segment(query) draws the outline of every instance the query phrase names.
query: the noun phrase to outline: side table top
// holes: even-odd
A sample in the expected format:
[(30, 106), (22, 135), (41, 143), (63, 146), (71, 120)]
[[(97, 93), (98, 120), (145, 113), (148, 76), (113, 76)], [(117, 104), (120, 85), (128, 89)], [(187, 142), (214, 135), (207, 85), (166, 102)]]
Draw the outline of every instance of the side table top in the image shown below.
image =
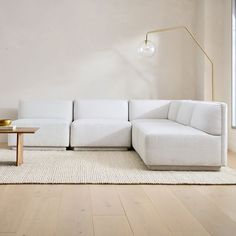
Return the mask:
[(7, 129), (5, 130), (0, 128), (0, 133), (35, 133), (38, 129), (39, 131), (39, 128), (33, 127), (18, 127), (13, 130), (7, 130)]

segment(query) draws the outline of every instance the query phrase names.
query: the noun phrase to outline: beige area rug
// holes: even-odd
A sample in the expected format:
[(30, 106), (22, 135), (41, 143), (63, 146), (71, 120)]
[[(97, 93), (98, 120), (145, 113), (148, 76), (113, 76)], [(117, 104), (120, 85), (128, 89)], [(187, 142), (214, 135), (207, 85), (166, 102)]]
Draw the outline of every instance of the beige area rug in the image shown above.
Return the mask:
[(132, 151), (24, 151), (24, 164), (19, 167), (14, 166), (15, 156), (15, 151), (9, 150), (0, 150), (0, 184), (29, 184), (33, 183), (46, 184), (128, 184), (236, 184), (236, 170), (225, 167), (218, 172), (204, 171), (152, 171), (148, 170), (136, 152)]

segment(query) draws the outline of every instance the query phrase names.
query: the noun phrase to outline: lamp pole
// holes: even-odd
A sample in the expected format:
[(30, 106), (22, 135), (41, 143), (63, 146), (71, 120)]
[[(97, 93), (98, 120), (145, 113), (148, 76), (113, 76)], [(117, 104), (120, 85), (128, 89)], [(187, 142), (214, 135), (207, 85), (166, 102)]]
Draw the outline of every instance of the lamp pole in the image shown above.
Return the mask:
[(201, 45), (191, 32), (186, 26), (176, 26), (178, 27), (173, 27), (157, 29), (156, 30), (148, 31), (146, 34), (145, 40), (145, 44), (149, 43), (148, 42), (148, 36), (151, 34), (163, 32), (175, 30), (182, 29), (186, 31), (190, 36), (191, 38), (200, 49), (206, 57), (210, 63), (211, 67), (211, 81), (212, 89), (211, 100), (214, 100), (214, 67), (213, 62), (209, 56)]

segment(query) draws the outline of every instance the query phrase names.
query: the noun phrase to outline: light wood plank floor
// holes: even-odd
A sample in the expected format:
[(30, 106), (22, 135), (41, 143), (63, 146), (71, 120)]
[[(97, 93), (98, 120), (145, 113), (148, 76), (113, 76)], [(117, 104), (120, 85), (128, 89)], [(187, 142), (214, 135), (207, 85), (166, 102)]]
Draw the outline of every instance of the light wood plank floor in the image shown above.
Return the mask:
[[(54, 185), (0, 185), (0, 236), (74, 236), (83, 235), (88, 236), (92, 235), (101, 236), (127, 236), (131, 235), (144, 236), (174, 235), (179, 236), (207, 236), (211, 235), (220, 236), (236, 236), (236, 186), (197, 186), (183, 185), (179, 186), (169, 185)], [(236, 169), (236, 153), (229, 153), (229, 166)]]

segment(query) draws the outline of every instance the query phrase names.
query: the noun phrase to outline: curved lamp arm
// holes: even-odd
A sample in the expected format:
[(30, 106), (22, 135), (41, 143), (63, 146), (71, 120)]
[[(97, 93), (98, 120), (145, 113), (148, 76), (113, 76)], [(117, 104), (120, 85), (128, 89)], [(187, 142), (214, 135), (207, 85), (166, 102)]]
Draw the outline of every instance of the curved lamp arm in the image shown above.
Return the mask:
[(206, 52), (194, 36), (186, 26), (176, 26), (178, 27), (173, 27), (165, 28), (149, 31), (146, 33), (145, 42), (146, 44), (148, 41), (148, 36), (151, 34), (174, 30), (183, 29), (189, 34), (191, 38), (196, 44), (200, 49), (206, 57), (210, 63), (211, 64), (212, 74), (211, 83), (212, 81), (212, 100), (214, 100), (214, 72), (213, 67), (214, 69), (213, 62)]

